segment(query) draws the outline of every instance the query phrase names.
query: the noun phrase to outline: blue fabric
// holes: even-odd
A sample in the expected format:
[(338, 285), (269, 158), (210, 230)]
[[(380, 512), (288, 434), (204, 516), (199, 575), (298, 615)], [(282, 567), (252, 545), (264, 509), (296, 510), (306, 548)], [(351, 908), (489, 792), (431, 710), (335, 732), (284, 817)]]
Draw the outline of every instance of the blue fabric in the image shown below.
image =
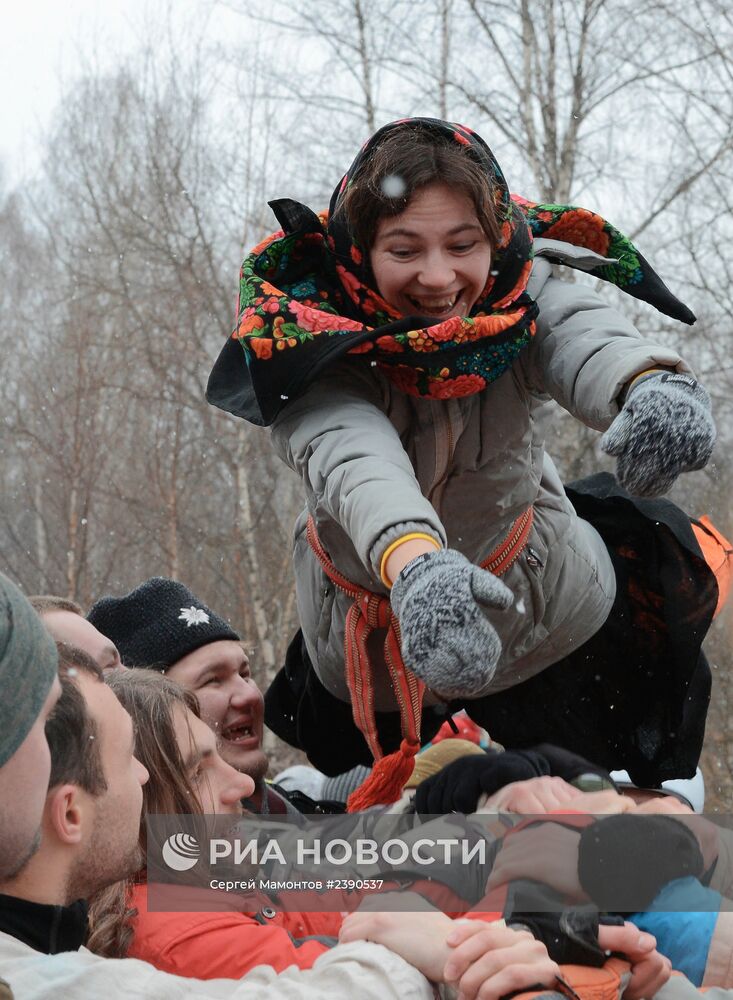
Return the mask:
[(689, 877), (673, 881), (664, 887), (652, 903), (650, 910), (632, 915), (629, 919), (640, 929), (654, 935), (657, 941), (657, 950), (671, 960), (673, 968), (683, 973), (697, 988), (702, 985), (711, 941), (715, 928), (721, 903), (721, 895), (713, 890), (703, 887), (697, 879)]

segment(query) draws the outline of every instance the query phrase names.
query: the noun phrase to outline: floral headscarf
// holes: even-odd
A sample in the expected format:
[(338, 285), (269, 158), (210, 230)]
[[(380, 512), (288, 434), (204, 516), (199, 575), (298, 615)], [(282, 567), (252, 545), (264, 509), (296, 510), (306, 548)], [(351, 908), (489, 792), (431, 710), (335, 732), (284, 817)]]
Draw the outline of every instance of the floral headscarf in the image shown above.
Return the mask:
[[(329, 212), (317, 215), (305, 206), (287, 199), (270, 203), (282, 227), (252, 250), (241, 267), (237, 326), (212, 369), (207, 392), (209, 402), (259, 425), (269, 425), (288, 401), (306, 388), (326, 366), (348, 354), (364, 354), (404, 392), (436, 399), (465, 396), (479, 392), (508, 369), (533, 336), (537, 305), (525, 291), (532, 267), (533, 237), (545, 237), (584, 247), (610, 259), (589, 272), (654, 305), (659, 311), (690, 324), (696, 318), (668, 289), (627, 237), (598, 215), (580, 207), (533, 203), (510, 193), (499, 166), (486, 143), (466, 126), (425, 118), (411, 118), (385, 125), (365, 144), (334, 193)], [(337, 208), (340, 197), (388, 131), (408, 127), (431, 131), (462, 144), (491, 177), (501, 234), (484, 290), (468, 316), (431, 321), (422, 316), (402, 317), (372, 288), (367, 256), (353, 240)]]

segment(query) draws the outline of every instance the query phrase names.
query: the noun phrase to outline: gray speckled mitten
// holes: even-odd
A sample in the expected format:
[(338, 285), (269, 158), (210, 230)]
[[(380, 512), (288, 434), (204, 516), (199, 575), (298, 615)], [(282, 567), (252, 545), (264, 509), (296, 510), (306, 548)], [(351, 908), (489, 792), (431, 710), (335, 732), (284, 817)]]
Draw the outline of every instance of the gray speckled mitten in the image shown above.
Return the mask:
[(496, 632), (483, 613), (482, 608), (507, 609), (512, 604), (513, 594), (495, 575), (476, 566), (455, 550), (447, 549), (420, 556), (407, 565), (398, 577), (391, 591), (391, 605), (400, 622), (402, 656), (406, 666), (425, 682), (428, 687), (446, 697), (469, 696), (481, 690), (491, 678), (501, 653), (501, 643)]
[(648, 376), (632, 387), (620, 413), (601, 439), (601, 449), (617, 458), (617, 476), (620, 483), (629, 493), (639, 496), (658, 496), (668, 491), (680, 473), (703, 468), (709, 460), (715, 442), (716, 434), (708, 392), (690, 375), (666, 372)]

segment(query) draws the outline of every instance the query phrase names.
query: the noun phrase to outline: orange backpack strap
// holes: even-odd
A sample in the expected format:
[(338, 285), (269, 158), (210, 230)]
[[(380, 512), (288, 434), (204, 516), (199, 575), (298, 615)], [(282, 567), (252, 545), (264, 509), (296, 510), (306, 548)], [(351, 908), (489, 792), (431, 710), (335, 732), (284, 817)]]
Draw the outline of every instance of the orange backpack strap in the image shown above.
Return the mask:
[[(375, 762), (371, 775), (349, 797), (348, 812), (360, 811), (377, 804), (390, 804), (397, 801), (414, 768), (414, 759), (420, 748), (420, 733), (425, 685), (405, 665), (402, 659), (399, 624), (387, 596), (372, 592), (351, 582), (339, 572), (320, 541), (314, 518), (309, 515), (306, 533), (307, 540), (327, 577), (352, 599), (346, 618), (344, 651), (346, 676), (355, 724), (363, 735)], [(386, 630), (384, 657), (400, 712), (402, 740), (398, 750), (385, 757), (379, 742), (375, 716), (373, 673), (368, 651), (368, 639), (375, 629)], [(506, 536), (481, 565), (498, 576), (505, 573), (525, 548), (533, 525), (534, 509), (530, 507), (514, 521)]]
[(714, 617), (718, 615), (725, 604), (729, 596), (733, 574), (733, 546), (717, 528), (706, 515), (696, 520), (691, 518), (691, 526), (706, 562), (714, 574), (717, 582), (719, 595)]
[[(351, 813), (379, 804), (390, 804), (397, 801), (414, 768), (414, 758), (420, 748), (420, 729), (425, 685), (403, 664), (400, 648), (399, 624), (387, 597), (357, 586), (340, 574), (320, 542), (313, 517), (309, 517), (307, 525), (307, 539), (328, 578), (352, 599), (345, 621), (345, 665), (354, 721), (365, 739), (375, 761), (371, 775), (349, 797), (348, 808)], [(399, 750), (385, 756), (379, 742), (375, 717), (373, 675), (368, 650), (368, 639), (375, 629), (386, 630), (384, 649), (385, 660), (400, 711), (402, 739)]]

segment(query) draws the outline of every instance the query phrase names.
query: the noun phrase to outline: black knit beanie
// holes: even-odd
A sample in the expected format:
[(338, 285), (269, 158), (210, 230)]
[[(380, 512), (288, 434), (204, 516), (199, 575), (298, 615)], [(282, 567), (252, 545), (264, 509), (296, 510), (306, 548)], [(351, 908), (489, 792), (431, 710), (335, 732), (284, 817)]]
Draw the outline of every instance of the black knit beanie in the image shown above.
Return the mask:
[(202, 646), (220, 640), (239, 640), (237, 633), (181, 583), (167, 578), (153, 577), (123, 597), (105, 596), (94, 604), (87, 615), (87, 620), (117, 645), (123, 664), (129, 667), (143, 667), (156, 666), (168, 669), (182, 658)]
[(626, 913), (647, 910), (663, 887), (670, 881), (691, 876), (699, 879), (704, 869), (704, 862), (697, 839), (690, 828), (673, 816), (620, 814), (602, 818), (581, 832), (578, 851), (578, 879), (588, 897), (602, 910)]

